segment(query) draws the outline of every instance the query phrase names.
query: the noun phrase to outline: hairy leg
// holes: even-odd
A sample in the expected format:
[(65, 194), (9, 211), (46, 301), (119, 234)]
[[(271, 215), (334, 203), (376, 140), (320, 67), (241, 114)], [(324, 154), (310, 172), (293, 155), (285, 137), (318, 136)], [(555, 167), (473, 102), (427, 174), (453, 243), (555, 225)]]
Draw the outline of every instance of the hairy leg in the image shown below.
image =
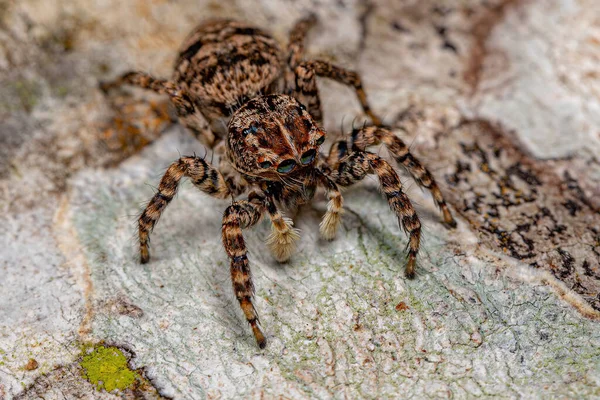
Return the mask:
[(140, 249), (140, 258), (142, 263), (147, 263), (150, 257), (149, 250), (149, 235), (158, 221), (161, 215), (176, 194), (180, 180), (185, 176), (189, 177), (194, 185), (204, 192), (216, 198), (225, 199), (235, 194), (231, 190), (227, 185), (224, 178), (220, 172), (210, 165), (202, 157), (182, 157), (169, 167), (161, 180), (157, 191), (148, 204), (138, 220)]
[(333, 169), (339, 162), (349, 151), (358, 150), (364, 151), (367, 147), (383, 143), (397, 162), (405, 167), (419, 186), (427, 189), (432, 195), (436, 203), (442, 212), (443, 216), (444, 222), (451, 227), (455, 227), (456, 223), (433, 176), (410, 151), (406, 144), (388, 128), (373, 126), (358, 129), (354, 129), (351, 136), (350, 144), (344, 141), (337, 142), (331, 147), (328, 159), (328, 163)]
[(405, 269), (407, 278), (413, 278), (415, 274), (415, 265), (417, 254), (419, 250), (421, 226), (420, 221), (408, 197), (402, 190), (402, 186), (399, 178), (391, 165), (381, 158), (372, 153), (355, 150), (339, 161), (329, 174), (330, 179), (340, 186), (349, 186), (361, 180), (368, 174), (376, 174), (379, 180), (381, 188), (386, 197), (391, 208), (409, 236), (409, 247), (408, 260)]
[(333, 240), (335, 237), (341, 221), (341, 216), (343, 213), (343, 198), (335, 182), (330, 179), (327, 175), (320, 171), (319, 172), (319, 182), (325, 187), (329, 201), (328, 200), (327, 210), (319, 226), (320, 228), (320, 233), (323, 238), (327, 240)]
[(211, 146), (215, 140), (215, 137), (201, 113), (197, 108), (185, 89), (181, 88), (172, 81), (156, 78), (146, 73), (132, 71), (123, 74), (114, 81), (100, 83), (100, 88), (106, 93), (111, 90), (125, 85), (129, 85), (151, 90), (159, 94), (163, 94), (168, 95), (176, 110), (180, 123), (191, 130), (198, 139), (205, 144)]
[(300, 238), (298, 229), (294, 228), (292, 220), (283, 216), (277, 208), (275, 204), (271, 199), (267, 203), (267, 211), (271, 220), (272, 226), (272, 231), (266, 242), (277, 261), (282, 262), (287, 261), (296, 249), (296, 241)]
[(227, 208), (223, 217), (222, 232), (222, 239), (225, 250), (230, 259), (230, 269), (234, 292), (247, 320), (251, 327), (258, 345), (262, 350), (266, 345), (266, 338), (258, 325), (259, 321), (257, 313), (253, 303), (254, 287), (251, 275), (245, 242), (243, 237), (242, 230), (250, 227), (259, 222), (265, 211), (265, 198), (263, 194), (251, 192), (247, 200), (237, 201)]
[(306, 106), (313, 117), (320, 122), (322, 119), (322, 113), (318, 90), (316, 82), (316, 76), (329, 78), (341, 83), (351, 86), (355, 89), (357, 96), (364, 111), (371, 119), (375, 125), (381, 125), (381, 119), (373, 113), (369, 104), (359, 75), (355, 72), (339, 67), (327, 62), (318, 60), (301, 63), (295, 70), (295, 89), (293, 92), (293, 96)]
[(311, 14), (296, 22), (289, 35), (288, 52), (288, 57), (287, 61), (289, 69), (286, 73), (286, 87), (291, 91), (294, 86), (294, 72), (296, 68), (301, 62), (304, 55), (305, 39), (309, 30), (317, 23), (317, 18), (315, 14)]

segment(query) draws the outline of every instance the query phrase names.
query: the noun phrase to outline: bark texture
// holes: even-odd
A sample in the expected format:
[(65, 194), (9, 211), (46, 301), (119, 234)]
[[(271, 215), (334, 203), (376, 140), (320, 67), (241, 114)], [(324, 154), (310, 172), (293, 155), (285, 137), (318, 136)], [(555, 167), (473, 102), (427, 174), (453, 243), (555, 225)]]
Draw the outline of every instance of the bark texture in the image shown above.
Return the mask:
[[(331, 1), (178, 1), (0, 0), (0, 226), (0, 398), (256, 398), (529, 397), (600, 397), (600, 61), (600, 9), (595, 0)], [(291, 24), (311, 10), (321, 19), (309, 37), (307, 54), (360, 71), (373, 108), (397, 131), (434, 174), (458, 219), (458, 229), (445, 229), (429, 195), (418, 190), (407, 175), (403, 180), (425, 226), (416, 280), (407, 281), (402, 274), (407, 240), (377, 189), (377, 180), (368, 180), (344, 193), (346, 212), (336, 241), (320, 241), (317, 228), (327, 202), (323, 196), (298, 214), (296, 226), (302, 230), (299, 251), (287, 265), (278, 264), (266, 250), (267, 223), (245, 234), (257, 291), (256, 304), (270, 344), (259, 351), (232, 294), (227, 258), (220, 242), (221, 214), (228, 204), (200, 194), (191, 184), (184, 184), (153, 233), (153, 260), (143, 267), (137, 261), (135, 220), (167, 166), (181, 154), (204, 154), (204, 147), (180, 126), (171, 126), (165, 99), (136, 91), (114, 97), (111, 105), (96, 84), (132, 68), (169, 78), (177, 47), (189, 31), (204, 17), (240, 18), (268, 28), (284, 43)], [(331, 138), (345, 133), (364, 118), (350, 89), (321, 80), (326, 127)], [(110, 370), (110, 384), (97, 379), (99, 371)]]

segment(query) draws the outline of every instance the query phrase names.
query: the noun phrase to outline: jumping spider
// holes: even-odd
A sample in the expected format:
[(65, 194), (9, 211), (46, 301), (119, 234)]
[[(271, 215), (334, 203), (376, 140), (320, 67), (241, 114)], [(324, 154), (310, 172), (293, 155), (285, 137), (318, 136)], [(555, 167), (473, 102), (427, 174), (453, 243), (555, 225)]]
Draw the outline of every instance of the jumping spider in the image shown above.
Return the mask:
[[(398, 163), (407, 169), (419, 185), (428, 189), (442, 212), (445, 223), (455, 227), (455, 222), (432, 175), (411, 153), (403, 141), (381, 124), (381, 120), (371, 111), (359, 75), (324, 61), (303, 61), (305, 36), (317, 19), (312, 15), (297, 22), (291, 32), (286, 54), (266, 31), (242, 23), (226, 20), (214, 20), (200, 25), (186, 39), (179, 52), (172, 80), (158, 79), (142, 72), (128, 72), (113, 82), (100, 84), (105, 91), (123, 84), (138, 86), (169, 96), (183, 125), (190, 129), (206, 144), (222, 155), (218, 169), (201, 157), (192, 156), (182, 157), (171, 165), (162, 178), (157, 191), (139, 218), (139, 235), (141, 263), (149, 262), (149, 236), (169, 202), (174, 198), (181, 178), (188, 177), (201, 191), (220, 199), (236, 198), (249, 191), (247, 200), (235, 200), (225, 211), (222, 224), (222, 241), (230, 262), (231, 279), (236, 296), (260, 348), (265, 348), (266, 340), (258, 324), (258, 316), (253, 303), (254, 289), (242, 230), (254, 226), (266, 213), (272, 222), (272, 232), (266, 242), (277, 260), (286, 261), (293, 252), (299, 235), (292, 222), (282, 214), (310, 201), (319, 185), (325, 189), (329, 202), (320, 226), (321, 236), (330, 240), (335, 237), (343, 210), (343, 199), (339, 189), (360, 181), (368, 174), (376, 174), (391, 208), (409, 236), (408, 257), (405, 271), (408, 278), (414, 277), (416, 257), (419, 249), (421, 224), (409, 198), (403, 192), (399, 177), (390, 164), (365, 148), (383, 143)], [(363, 109), (375, 125), (353, 130), (350, 140), (336, 142), (326, 156), (318, 152), (325, 139), (320, 101), (316, 80), (317, 76), (333, 79), (354, 88)], [(204, 120), (209, 122), (210, 130), (206, 129)]]

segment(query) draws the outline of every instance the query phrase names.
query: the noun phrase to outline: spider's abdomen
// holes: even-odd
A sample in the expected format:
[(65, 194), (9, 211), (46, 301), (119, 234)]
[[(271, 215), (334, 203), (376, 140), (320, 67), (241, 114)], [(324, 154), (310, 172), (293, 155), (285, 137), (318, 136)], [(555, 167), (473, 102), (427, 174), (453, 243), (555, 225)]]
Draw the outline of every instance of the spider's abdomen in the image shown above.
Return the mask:
[(197, 103), (205, 116), (210, 120), (229, 117), (234, 111), (250, 99), (260, 94), (271, 93), (278, 82), (282, 69), (282, 53), (276, 41), (266, 32), (240, 22), (225, 20), (217, 20), (204, 23), (190, 34), (181, 47), (175, 67), (174, 81), (187, 90), (193, 101)]

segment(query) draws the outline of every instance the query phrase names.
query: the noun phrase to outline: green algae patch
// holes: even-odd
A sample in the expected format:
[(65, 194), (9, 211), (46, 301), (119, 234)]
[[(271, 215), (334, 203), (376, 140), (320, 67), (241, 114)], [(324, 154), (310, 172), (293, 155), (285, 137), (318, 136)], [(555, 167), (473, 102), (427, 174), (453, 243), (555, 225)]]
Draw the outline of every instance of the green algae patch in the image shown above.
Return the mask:
[(138, 377), (137, 373), (129, 368), (126, 357), (121, 350), (115, 347), (99, 346), (89, 353), (84, 355), (80, 365), (85, 371), (83, 376), (99, 390), (104, 389), (108, 392), (118, 389), (122, 390), (128, 388), (135, 382)]

